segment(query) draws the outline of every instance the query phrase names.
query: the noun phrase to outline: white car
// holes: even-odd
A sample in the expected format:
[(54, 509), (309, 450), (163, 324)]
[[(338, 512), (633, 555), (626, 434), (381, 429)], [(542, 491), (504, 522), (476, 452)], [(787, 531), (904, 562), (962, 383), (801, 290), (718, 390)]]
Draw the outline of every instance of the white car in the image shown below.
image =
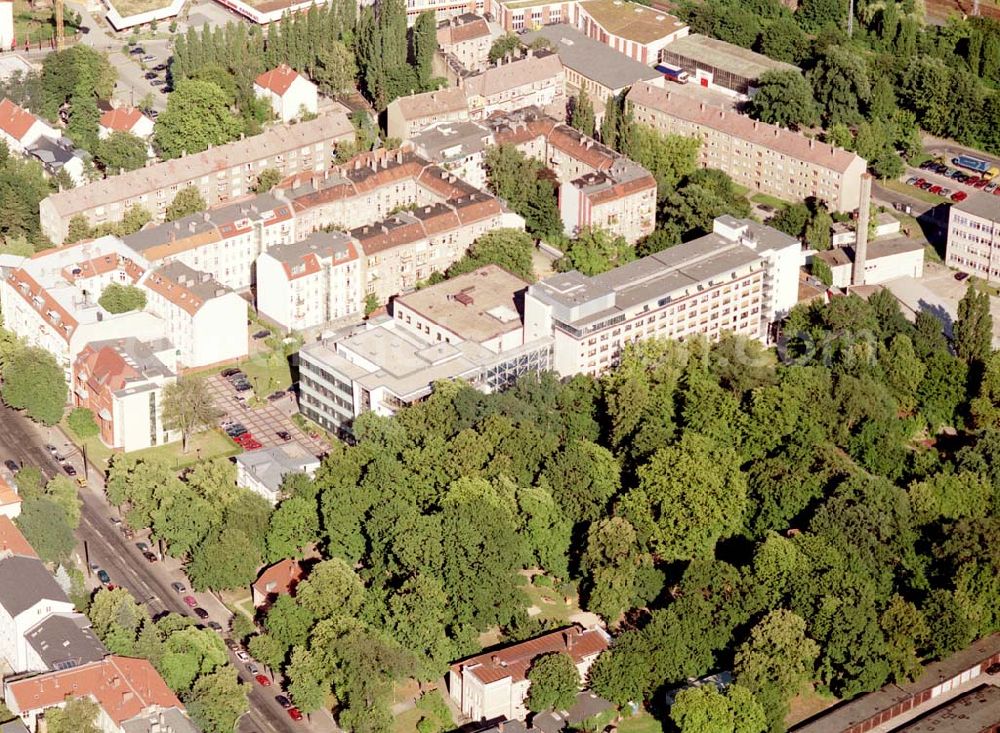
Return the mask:
[(234, 652), (239, 660), (245, 663), (250, 663), (251, 659), (247, 652), (241, 649), (239, 649)]

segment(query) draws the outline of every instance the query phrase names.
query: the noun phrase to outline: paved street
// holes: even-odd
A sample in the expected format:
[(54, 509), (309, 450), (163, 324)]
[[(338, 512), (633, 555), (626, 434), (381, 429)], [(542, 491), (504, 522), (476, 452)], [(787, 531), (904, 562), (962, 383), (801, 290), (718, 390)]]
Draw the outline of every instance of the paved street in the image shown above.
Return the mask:
[[(176, 561), (169, 559), (152, 564), (143, 559), (134, 545), (134, 540), (126, 540), (110, 520), (116, 513), (103, 497), (103, 477), (91, 467), (88, 473), (88, 487), (79, 492), (83, 503), (78, 537), (88, 547), (90, 561), (107, 570), (114, 584), (127, 588), (138, 601), (146, 603), (152, 615), (170, 611), (193, 617), (191, 611), (169, 585), (173, 581), (188, 582)], [(82, 457), (68, 447), (65, 437), (56, 429), (48, 429), (37, 426), (18, 413), (0, 403), (0, 460), (12, 458), (23, 464), (38, 466), (48, 478), (62, 472), (44, 445), (50, 443), (60, 448), (82, 475)], [(249, 688), (251, 711), (241, 720), (240, 733), (290, 733), (303, 730), (324, 733), (338, 730), (327, 713), (314, 714), (310, 723), (294, 723), (273, 699), (279, 688), (275, 686), (265, 689), (256, 684), (243, 666), (231, 655), (232, 662)], [(211, 593), (197, 593), (199, 604), (209, 612), (210, 618), (228, 628), (230, 614), (223, 604)]]

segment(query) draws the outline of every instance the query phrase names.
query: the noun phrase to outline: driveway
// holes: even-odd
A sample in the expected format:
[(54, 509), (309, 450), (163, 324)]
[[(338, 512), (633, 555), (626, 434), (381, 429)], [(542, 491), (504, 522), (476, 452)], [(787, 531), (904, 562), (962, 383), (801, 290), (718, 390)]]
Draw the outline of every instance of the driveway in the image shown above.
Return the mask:
[[(328, 452), (329, 446), (320, 439), (313, 438), (300, 430), (290, 417), (298, 411), (293, 396), (289, 391), (280, 399), (255, 408), (247, 408), (237, 400), (238, 394), (233, 386), (220, 375), (214, 375), (206, 381), (216, 407), (224, 414), (222, 420), (233, 420), (243, 424), (258, 442), (264, 447), (271, 447), (289, 443), (276, 434), (281, 431), (287, 432), (291, 437), (291, 442), (297, 442), (308, 452), (318, 456)], [(245, 392), (249, 396), (253, 392)]]

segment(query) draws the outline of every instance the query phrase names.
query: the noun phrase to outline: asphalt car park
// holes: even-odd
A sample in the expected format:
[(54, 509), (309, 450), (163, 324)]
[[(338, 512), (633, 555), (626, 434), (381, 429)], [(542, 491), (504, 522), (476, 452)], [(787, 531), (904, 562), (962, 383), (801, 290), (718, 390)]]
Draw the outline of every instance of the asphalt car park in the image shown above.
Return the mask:
[(290, 394), (273, 401), (266, 400), (258, 407), (252, 408), (247, 405), (253, 390), (238, 392), (233, 383), (236, 379), (228, 379), (220, 374), (208, 379), (208, 386), (215, 404), (222, 415), (219, 426), (229, 427), (238, 424), (247, 431), (236, 436), (248, 434), (262, 447), (272, 447), (295, 441), (312, 454), (321, 455), (328, 451), (328, 446), (319, 438), (314, 438), (302, 431), (291, 419), (289, 405), (293, 398)]

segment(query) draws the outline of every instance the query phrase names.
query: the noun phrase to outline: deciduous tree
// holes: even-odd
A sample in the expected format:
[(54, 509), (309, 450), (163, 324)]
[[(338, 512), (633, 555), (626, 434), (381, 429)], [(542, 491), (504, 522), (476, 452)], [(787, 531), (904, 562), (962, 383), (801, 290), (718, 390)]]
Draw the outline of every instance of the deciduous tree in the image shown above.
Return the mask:
[(64, 371), (49, 352), (36, 347), (25, 347), (16, 350), (7, 357), (3, 370), (3, 384), (0, 395), (5, 403), (12, 408), (22, 410), (34, 421), (50, 426), (56, 424), (63, 415), (68, 393)]
[(526, 703), (527, 707), (534, 712), (569, 710), (572, 706), (579, 691), (580, 681), (579, 674), (571, 657), (564, 653), (551, 653), (535, 658), (527, 675), (530, 682)]
[(204, 210), (207, 206), (198, 189), (193, 186), (188, 186), (178, 191), (171, 203), (167, 208), (165, 214), (165, 218), (168, 222), (176, 220)]
[(219, 416), (219, 411), (216, 407), (204, 380), (197, 376), (179, 377), (176, 382), (165, 387), (163, 394), (163, 422), (169, 429), (178, 430), (182, 433), (183, 452), (187, 451), (190, 436), (198, 431), (209, 428)]
[(97, 159), (108, 174), (116, 174), (122, 171), (132, 171), (143, 167), (148, 159), (147, 143), (131, 133), (120, 131), (115, 131), (98, 143), (95, 153)]
[(762, 121), (793, 129), (814, 126), (819, 120), (818, 111), (811, 87), (799, 71), (768, 71), (760, 77), (758, 89), (751, 103), (751, 115)]

